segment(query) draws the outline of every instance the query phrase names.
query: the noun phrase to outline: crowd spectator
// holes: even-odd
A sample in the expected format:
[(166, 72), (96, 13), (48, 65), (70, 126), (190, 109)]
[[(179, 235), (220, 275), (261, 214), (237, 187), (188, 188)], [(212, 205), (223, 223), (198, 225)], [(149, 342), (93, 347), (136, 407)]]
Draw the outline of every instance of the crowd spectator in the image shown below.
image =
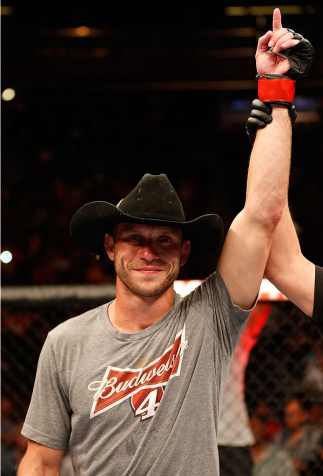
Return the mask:
[(287, 451), (272, 443), (268, 442), (265, 421), (255, 415), (250, 419), (250, 423), (255, 439), (255, 443), (250, 447), (250, 451), (253, 462), (252, 476), (299, 476), (299, 473), (295, 467), (291, 458)]
[(260, 401), (256, 406), (253, 419), (261, 421), (263, 425), (261, 433), (261, 437), (263, 441), (268, 443), (273, 442), (276, 437), (282, 430), (282, 425), (279, 420), (277, 416), (272, 416), (272, 411), (269, 406), (264, 402)]
[(284, 418), (285, 428), (281, 434), (277, 436), (275, 443), (278, 447), (285, 450), (290, 456), (296, 469), (302, 474), (306, 474), (309, 464), (316, 460), (323, 432), (318, 426), (309, 423), (309, 413), (306, 407), (305, 400), (297, 396), (290, 399), (285, 406), (284, 411)]

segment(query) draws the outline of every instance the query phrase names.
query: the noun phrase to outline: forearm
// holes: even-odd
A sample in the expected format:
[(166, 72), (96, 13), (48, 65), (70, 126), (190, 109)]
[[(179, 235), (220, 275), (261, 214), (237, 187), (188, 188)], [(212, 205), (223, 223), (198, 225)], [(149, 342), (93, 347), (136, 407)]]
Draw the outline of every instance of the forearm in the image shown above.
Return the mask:
[(273, 119), (272, 123), (267, 125), (264, 129), (258, 130), (256, 140), (251, 154), (248, 175), (246, 201), (245, 209), (249, 211), (251, 215), (265, 223), (273, 223), (273, 227), (277, 224), (282, 215), (287, 196), (290, 166), (291, 146), (291, 126), (288, 109), (279, 107), (273, 107), (272, 115)]
[(288, 204), (286, 201), (282, 217), (274, 233), (269, 256), (265, 271), (265, 277), (270, 280), (275, 279), (281, 273), (292, 266), (295, 261), (302, 255), (298, 238), (295, 227), (293, 223)]
[(267, 262), (274, 230), (282, 214), (287, 195), (291, 148), (291, 126), (288, 111), (282, 108), (273, 108), (273, 121), (262, 130), (258, 131), (249, 166), (246, 203), (243, 210), (234, 220), (227, 235), (220, 258), (219, 268), (234, 303), (238, 305), (243, 309), (249, 309), (257, 295)]
[(32, 461), (25, 456), (22, 460), (19, 467), (18, 471), (17, 476), (60, 476), (60, 469), (54, 468), (50, 468), (41, 463), (42, 462)]
[(60, 476), (61, 461), (64, 454), (64, 450), (58, 450), (46, 447), (30, 440), (29, 439), (27, 451), (20, 464), (18, 471), (17, 476)]
[(285, 295), (304, 312), (309, 316), (313, 314), (315, 275), (315, 266), (302, 255), (298, 238), (289, 210), (288, 204), (286, 202), (282, 217), (275, 230), (265, 271), (265, 277), (269, 280)]

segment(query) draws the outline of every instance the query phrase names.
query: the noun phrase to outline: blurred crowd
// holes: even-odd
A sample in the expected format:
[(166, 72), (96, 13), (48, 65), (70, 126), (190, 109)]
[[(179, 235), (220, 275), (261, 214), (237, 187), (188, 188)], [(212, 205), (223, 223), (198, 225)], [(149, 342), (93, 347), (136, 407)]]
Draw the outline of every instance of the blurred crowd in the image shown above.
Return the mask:
[(245, 390), (250, 419), (250, 423), (256, 443), (249, 449), (254, 463), (253, 476), (314, 476), (323, 474), (323, 343), (315, 327), (311, 325), (305, 315), (289, 302), (275, 306), (250, 356), (246, 374)]
[[(222, 217), (226, 231), (244, 203), (247, 167), (251, 148), (245, 132), (245, 123), (250, 110), (236, 112), (232, 108), (237, 92), (220, 93), (216, 91), (132, 92), (86, 91), (18, 91), (15, 100), (3, 104), (2, 125), (2, 251), (9, 250), (14, 259), (2, 267), (2, 285), (100, 283), (113, 281), (113, 267), (107, 258), (98, 261), (75, 245), (69, 235), (69, 225), (71, 218), (78, 208), (89, 201), (102, 200), (116, 204), (127, 195), (145, 173), (166, 173), (175, 187), (183, 203), (188, 220), (205, 213), (216, 212)], [(294, 129), (293, 160), (290, 193), (290, 201), (305, 256), (323, 266), (323, 224), (319, 211), (323, 206), (322, 163), (323, 141), (319, 123), (296, 123)], [(219, 255), (216, 251), (211, 257), (192, 255), (182, 274), (182, 279), (203, 279), (214, 270)], [(244, 102), (250, 105), (253, 97), (244, 93)]]
[(253, 476), (311, 476), (322, 475), (323, 467), (323, 401), (306, 403), (302, 395), (295, 395), (288, 400), (283, 409), (283, 419), (281, 423), (271, 416), (269, 407), (261, 403), (257, 406), (255, 413), (250, 417), (250, 424), (256, 441), (250, 448), (253, 464)]

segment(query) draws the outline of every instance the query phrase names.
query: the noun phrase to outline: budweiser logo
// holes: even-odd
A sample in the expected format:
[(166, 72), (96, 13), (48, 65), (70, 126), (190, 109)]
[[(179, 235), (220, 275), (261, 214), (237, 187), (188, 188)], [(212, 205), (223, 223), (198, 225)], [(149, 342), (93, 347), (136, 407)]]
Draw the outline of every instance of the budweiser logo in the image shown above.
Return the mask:
[(177, 335), (174, 344), (166, 350), (162, 356), (144, 368), (138, 369), (130, 369), (132, 368), (121, 369), (116, 367), (108, 366), (104, 376), (102, 380), (92, 382), (87, 386), (90, 391), (95, 392), (90, 417), (92, 418), (117, 405), (128, 398), (131, 398), (131, 402), (136, 415), (141, 415), (142, 420), (153, 416), (160, 402), (163, 392), (162, 387), (166, 386), (170, 378), (180, 375), (181, 366), (184, 352), (187, 347), (187, 341), (185, 341), (185, 325), (183, 330)]

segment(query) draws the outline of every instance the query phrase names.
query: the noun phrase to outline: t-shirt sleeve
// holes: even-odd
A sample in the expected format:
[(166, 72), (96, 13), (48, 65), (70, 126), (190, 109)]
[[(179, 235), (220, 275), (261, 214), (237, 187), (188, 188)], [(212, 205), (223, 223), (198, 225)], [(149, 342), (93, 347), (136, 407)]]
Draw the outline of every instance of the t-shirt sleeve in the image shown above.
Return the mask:
[(257, 302), (256, 298), (251, 310), (244, 310), (233, 303), (231, 297), (218, 268), (215, 273), (208, 278), (193, 292), (189, 303), (206, 319), (213, 328), (215, 337), (221, 347), (226, 353), (231, 358), (240, 338), (249, 316)]
[(323, 338), (323, 268), (316, 265), (315, 270), (315, 287), (314, 302), (314, 306), (312, 320), (313, 323), (316, 324), (321, 333)]
[(22, 430), (22, 434), (31, 440), (48, 447), (55, 449), (66, 449), (68, 443), (70, 432), (70, 417), (71, 411), (68, 400), (63, 390), (57, 371), (55, 357), (50, 335), (49, 333), (41, 352), (38, 364), (33, 392), (30, 404)]

